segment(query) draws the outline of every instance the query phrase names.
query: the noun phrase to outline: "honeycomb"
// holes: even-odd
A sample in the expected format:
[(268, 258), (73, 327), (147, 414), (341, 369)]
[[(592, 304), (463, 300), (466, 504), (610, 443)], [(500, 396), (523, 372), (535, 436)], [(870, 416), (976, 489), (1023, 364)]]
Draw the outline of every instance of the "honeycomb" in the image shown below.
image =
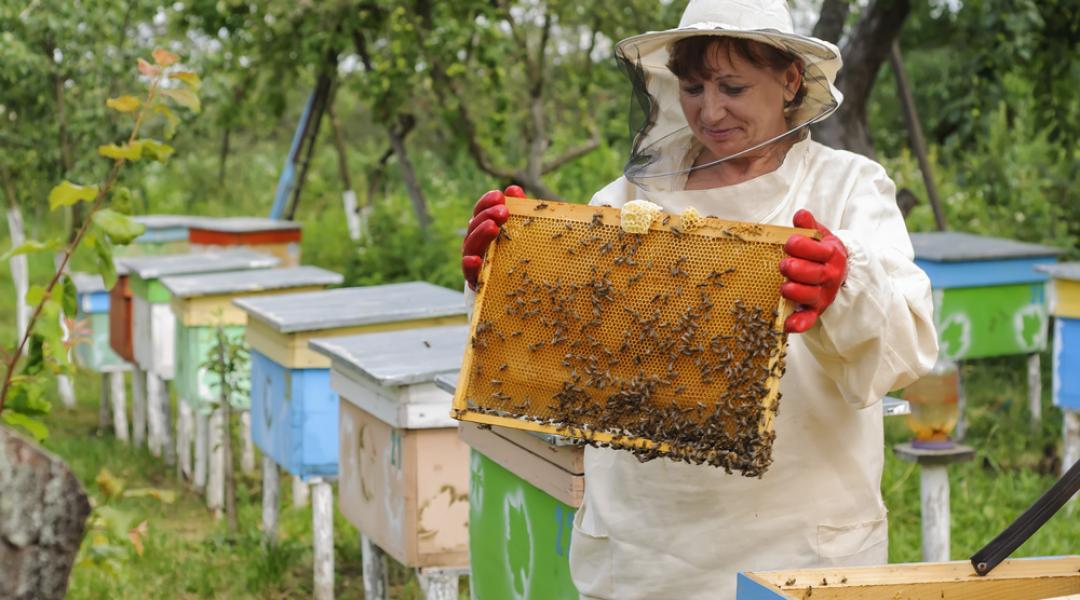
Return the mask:
[(816, 234), (805, 230), (702, 218), (691, 233), (679, 230), (680, 217), (662, 214), (645, 235), (622, 232), (618, 209), (507, 198), (510, 217), (486, 255), (453, 410), (457, 419), (566, 436), (591, 445), (631, 449), (642, 461), (662, 457), (760, 476), (770, 465), (786, 338), (781, 325), (791, 309), (779, 294), (782, 245), (792, 233)]

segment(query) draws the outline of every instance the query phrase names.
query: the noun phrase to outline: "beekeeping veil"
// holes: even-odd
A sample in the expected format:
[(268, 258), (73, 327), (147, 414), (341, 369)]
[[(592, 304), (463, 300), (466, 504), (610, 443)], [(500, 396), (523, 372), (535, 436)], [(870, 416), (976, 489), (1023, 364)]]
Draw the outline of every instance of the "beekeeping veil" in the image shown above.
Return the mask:
[[(623, 40), (616, 45), (616, 60), (630, 80), (632, 88), (630, 124), (633, 143), (630, 157), (624, 168), (626, 178), (643, 189), (653, 191), (680, 191), (690, 171), (708, 168), (757, 150), (790, 135), (801, 136), (804, 128), (831, 115), (842, 103), (842, 94), (832, 85), (842, 62), (838, 49), (830, 42), (795, 34), (785, 0), (691, 0), (683, 14), (678, 27), (670, 30), (644, 33)], [(695, 36), (725, 36), (746, 39), (770, 45), (792, 54), (802, 63), (804, 93), (802, 101), (784, 110), (788, 130), (778, 136), (752, 141), (747, 148), (695, 167), (694, 162), (703, 146), (695, 139), (680, 106), (678, 80), (667, 66), (673, 43)]]

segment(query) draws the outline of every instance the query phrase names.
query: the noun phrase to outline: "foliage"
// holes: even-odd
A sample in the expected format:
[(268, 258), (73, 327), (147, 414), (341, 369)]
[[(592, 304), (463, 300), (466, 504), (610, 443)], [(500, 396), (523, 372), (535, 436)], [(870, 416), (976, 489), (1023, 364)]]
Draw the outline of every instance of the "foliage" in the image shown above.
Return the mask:
[[(164, 120), (167, 137), (176, 115), (163, 96), (189, 108), (199, 80), (189, 72), (171, 69), (180, 59), (168, 51), (154, 50), (154, 65), (138, 58), (138, 71), (147, 79), (147, 92), (141, 103), (123, 96), (111, 102), (113, 109), (133, 117), (130, 133), (123, 147), (114, 144), (99, 147), (99, 154), (112, 160), (112, 166), (100, 185), (79, 185), (65, 179), (48, 194), (50, 209), (79, 204), (88, 204), (88, 216), (65, 245), (59, 237), (45, 241), (29, 240), (13, 252), (23, 253), (43, 252), (64, 245), (57, 269), (47, 284), (31, 286), (25, 300), (34, 307), (26, 330), (13, 351), (6, 354), (3, 386), (0, 390), (0, 413), (6, 423), (23, 428), (40, 440), (47, 434), (47, 429), (36, 417), (47, 412), (42, 399), (46, 373), (71, 373), (70, 349), (61, 326), (61, 315), (76, 313), (76, 289), (69, 276), (65, 274), (67, 265), (84, 240), (96, 259), (107, 289), (115, 283), (112, 249), (114, 245), (126, 245), (143, 233), (145, 228), (121, 213), (106, 208), (105, 204), (125, 163), (146, 157), (163, 162), (173, 152), (171, 147), (157, 140), (140, 138), (140, 130), (150, 127), (154, 116)], [(20, 361), (25, 350), (27, 360)]]

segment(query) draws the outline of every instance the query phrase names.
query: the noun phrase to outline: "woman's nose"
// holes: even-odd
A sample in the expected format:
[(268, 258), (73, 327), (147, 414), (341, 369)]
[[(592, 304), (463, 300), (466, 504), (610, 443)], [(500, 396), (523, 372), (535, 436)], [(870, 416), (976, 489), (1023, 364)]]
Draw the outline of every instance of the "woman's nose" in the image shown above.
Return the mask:
[(703, 96), (701, 112), (702, 120), (704, 123), (709, 125), (718, 123), (727, 116), (726, 99), (717, 89), (710, 89), (710, 86), (706, 86)]

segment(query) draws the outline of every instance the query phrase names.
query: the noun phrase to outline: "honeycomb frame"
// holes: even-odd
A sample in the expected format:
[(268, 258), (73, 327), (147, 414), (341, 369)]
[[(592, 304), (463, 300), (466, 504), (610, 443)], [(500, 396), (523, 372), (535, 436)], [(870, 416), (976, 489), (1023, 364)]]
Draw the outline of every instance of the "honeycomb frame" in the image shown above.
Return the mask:
[(627, 234), (620, 227), (620, 209), (507, 197), (509, 217), (485, 257), (452, 412), (456, 419), (568, 437), (585, 444), (630, 449), (644, 461), (662, 456), (760, 477), (770, 464), (786, 341), (782, 323), (794, 308), (779, 293), (783, 245), (794, 232), (817, 238), (821, 235), (810, 230), (697, 217), (692, 232), (683, 232), (680, 216), (661, 212), (646, 234)]

